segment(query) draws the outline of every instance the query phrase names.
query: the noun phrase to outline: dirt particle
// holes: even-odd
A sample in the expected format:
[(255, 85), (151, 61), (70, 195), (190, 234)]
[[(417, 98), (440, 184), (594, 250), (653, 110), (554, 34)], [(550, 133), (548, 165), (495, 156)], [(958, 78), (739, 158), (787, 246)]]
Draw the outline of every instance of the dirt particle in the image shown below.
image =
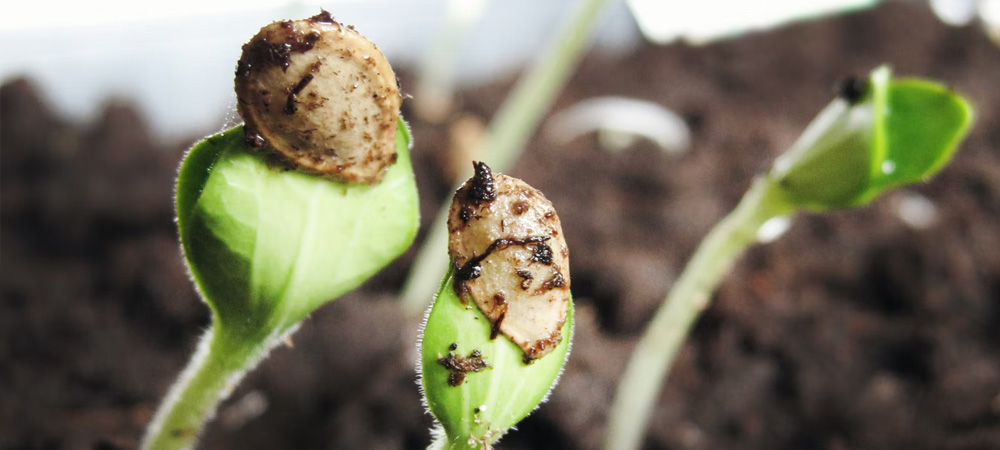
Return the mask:
[(267, 35), (259, 35), (243, 46), (243, 52), (237, 64), (236, 74), (238, 78), (247, 76), (253, 71), (276, 65), (286, 72), (290, 64), (290, 57), (292, 53), (310, 51), (320, 38), (320, 34), (316, 31), (305, 33), (297, 32), (291, 24), (285, 26), (285, 22), (280, 23), (283, 35), (279, 36)]
[(265, 139), (258, 133), (254, 131), (249, 128), (245, 127), (244, 130), (244, 140), (247, 146), (253, 148), (258, 149), (264, 147), (266, 143)]
[(547, 265), (551, 265), (553, 262), (553, 256), (551, 248), (547, 245), (543, 243), (540, 243), (535, 246), (533, 250), (533, 254), (531, 258), (532, 261), (541, 263)]
[(490, 168), (484, 162), (474, 162), (473, 164), (475, 173), (472, 179), (470, 180), (471, 184), (468, 193), (469, 200), (476, 204), (492, 201), (497, 197), (496, 188), (493, 176)]
[(463, 281), (479, 278), (481, 275), (482, 268), (480, 264), (481, 260), (470, 260), (470, 262), (458, 269), (455, 275), (458, 280)]
[(448, 384), (454, 387), (460, 386), (465, 380), (467, 373), (472, 372), (478, 372), (492, 367), (482, 356), (480, 350), (473, 350), (467, 357), (463, 357), (455, 353), (458, 345), (452, 344), (449, 348), (449, 352), (447, 356), (438, 358), (438, 364), (443, 366), (449, 371)]
[(529, 290), (532, 279), (533, 281), (533, 276), (530, 270), (519, 268), (515, 270), (515, 274), (522, 278), (522, 282), (520, 284), (521, 290)]
[(470, 208), (466, 207), (462, 207), (459, 212), (459, 217), (462, 221), (464, 223), (470, 221), (473, 216), (472, 210)]
[(321, 12), (307, 19), (312, 22), (319, 23), (329, 23), (334, 24), (336, 22), (332, 15), (327, 11), (325, 9), (321, 9)]
[(305, 75), (292, 89), (287, 98), (284, 113), (290, 115), (294, 114), (296, 110), (295, 103), (296, 99), (299, 94), (315, 77), (310, 73)]
[(565, 280), (562, 274), (557, 270), (553, 273), (553, 277), (543, 283), (535, 293), (540, 293), (565, 286)]

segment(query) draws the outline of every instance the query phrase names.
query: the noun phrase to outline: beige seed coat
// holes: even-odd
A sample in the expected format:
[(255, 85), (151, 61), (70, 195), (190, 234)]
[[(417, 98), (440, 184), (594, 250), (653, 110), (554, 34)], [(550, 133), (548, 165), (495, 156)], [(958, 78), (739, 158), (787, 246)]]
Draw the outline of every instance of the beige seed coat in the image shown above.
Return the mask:
[(464, 301), (472, 300), (493, 324), (494, 335), (503, 334), (524, 351), (526, 361), (543, 357), (558, 345), (567, 316), (570, 290), (569, 255), (558, 217), (549, 201), (537, 190), (516, 178), (490, 173), (485, 164), (477, 163), (475, 176), (464, 184), (456, 193), (449, 212), (449, 253), (454, 263), (456, 291)]
[(311, 19), (275, 22), (266, 26), (245, 46), (236, 73), (237, 108), (245, 123), (247, 141), (253, 146), (271, 149), (298, 168), (314, 173), (331, 176), (347, 182), (375, 183), (382, 178), (387, 167), (396, 162), (395, 138), (401, 98), (395, 76), (386, 59), (376, 46), (352, 28), (336, 22), (324, 11)]

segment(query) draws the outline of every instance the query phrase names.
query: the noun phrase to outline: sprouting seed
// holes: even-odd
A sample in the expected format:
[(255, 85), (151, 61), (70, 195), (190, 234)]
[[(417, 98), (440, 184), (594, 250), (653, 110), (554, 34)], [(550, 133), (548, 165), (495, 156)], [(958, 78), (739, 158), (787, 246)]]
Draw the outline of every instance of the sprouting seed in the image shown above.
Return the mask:
[(555, 384), (568, 356), (572, 337), (573, 309), (570, 291), (569, 254), (558, 217), (551, 203), (539, 192), (518, 179), (494, 173), (486, 164), (478, 162), (474, 164), (475, 175), (455, 192), (448, 216), (449, 248), (452, 266), (443, 279), (422, 331), (420, 372), (425, 404), (439, 423), (432, 448), (463, 448), (490, 449), (497, 440), (542, 403)]
[(472, 300), (492, 323), (491, 339), (503, 334), (521, 348), (526, 362), (542, 357), (552, 351), (560, 342), (569, 302), (570, 283), (568, 253), (560, 222), (551, 204), (542, 194), (519, 179), (491, 172), (487, 165), (478, 161), (474, 166), (476, 174), (456, 192), (449, 214), (449, 253), (454, 263), (456, 292), (463, 301)]

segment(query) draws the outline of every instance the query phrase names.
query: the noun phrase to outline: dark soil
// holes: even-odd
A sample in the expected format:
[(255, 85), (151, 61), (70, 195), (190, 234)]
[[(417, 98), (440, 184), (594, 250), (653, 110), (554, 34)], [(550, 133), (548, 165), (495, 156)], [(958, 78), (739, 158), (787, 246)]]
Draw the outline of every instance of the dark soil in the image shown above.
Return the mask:
[[(783, 239), (747, 252), (694, 330), (659, 398), (645, 447), (660, 449), (995, 449), (1000, 447), (1000, 50), (977, 27), (946, 28), (917, 3), (889, 2), (872, 11), (790, 26), (700, 48), (682, 43), (662, 47), (644, 46), (621, 58), (589, 57), (558, 101), (557, 110), (596, 94), (648, 98), (683, 114), (693, 129), (693, 149), (683, 156), (670, 156), (643, 142), (619, 154), (602, 151), (590, 135), (561, 147), (538, 137), (512, 172), (546, 193), (560, 213), (573, 255), (573, 289), (579, 310), (574, 350), (553, 398), (502, 442), (501, 449), (599, 448), (612, 391), (635, 339), (702, 236), (738, 201), (754, 174), (764, 171), (832, 96), (837, 80), (889, 61), (898, 73), (939, 78), (972, 98), (978, 109), (977, 126), (951, 165), (930, 183), (910, 189), (935, 203), (939, 219), (927, 229), (907, 226), (895, 211), (908, 193), (893, 193), (862, 210), (799, 218)], [(186, 361), (208, 319), (181, 262), (170, 210), (175, 167), (189, 142), (166, 145), (153, 141), (141, 114), (126, 104), (110, 103), (97, 125), (70, 124), (48, 110), (42, 94), (22, 79), (0, 89), (2, 287), (0, 301), (0, 449), (110, 449), (135, 447), (156, 405)], [(421, 407), (413, 369), (415, 324), (400, 315), (396, 296), (413, 256), (412, 251), (363, 288), (316, 312), (294, 338), (294, 348), (281, 348), (242, 384), (209, 428), (202, 449), (425, 448), (431, 421)], [(438, 202), (447, 197), (448, 126), (414, 122), (415, 157), (426, 227)], [(459, 94), (463, 112), (485, 119), (496, 110), (511, 81)]]

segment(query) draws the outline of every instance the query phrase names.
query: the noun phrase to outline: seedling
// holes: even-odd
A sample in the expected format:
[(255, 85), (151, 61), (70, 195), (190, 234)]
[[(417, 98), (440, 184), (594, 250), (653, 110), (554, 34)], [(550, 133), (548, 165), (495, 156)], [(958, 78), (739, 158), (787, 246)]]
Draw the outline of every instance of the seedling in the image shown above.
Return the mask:
[(191, 448), (205, 422), (211, 419), (218, 403), (233, 390), (242, 377), (279, 343), (283, 342), (312, 311), (354, 288), (398, 256), (413, 242), (418, 224), (417, 193), (409, 156), (409, 133), (398, 113), (400, 98), (393, 73), (381, 53), (351, 27), (341, 26), (325, 12), (307, 20), (276, 22), (263, 28), (244, 48), (237, 70), (238, 110), (247, 123), (209, 137), (194, 145), (185, 157), (178, 176), (176, 195), (177, 223), (186, 261), (198, 290), (212, 311), (212, 324), (199, 343), (198, 350), (161, 405), (143, 441), (143, 449)]
[(424, 327), (421, 345), (421, 382), (425, 403), (438, 422), (432, 449), (486, 449), (539, 405), (557, 380), (569, 351), (572, 329), (572, 308), (568, 253), (558, 216), (543, 195), (520, 180), (491, 172), (484, 163), (476, 163), (474, 176), (456, 192), (448, 216), (448, 248), (452, 263), (441, 285)]
[(845, 82), (841, 95), (822, 111), (788, 152), (778, 158), (769, 173), (758, 178), (736, 208), (713, 229), (703, 241), (655, 315), (636, 349), (621, 381), (610, 415), (605, 448), (618, 450), (638, 448), (657, 394), (676, 354), (700, 312), (707, 308), (712, 293), (724, 274), (743, 250), (758, 240), (774, 221), (786, 221), (799, 211), (818, 212), (862, 206), (892, 188), (927, 180), (947, 163), (972, 124), (973, 112), (967, 101), (947, 88), (929, 81), (914, 79), (891, 80), (889, 68), (883, 67), (874, 71), (868, 79)]

